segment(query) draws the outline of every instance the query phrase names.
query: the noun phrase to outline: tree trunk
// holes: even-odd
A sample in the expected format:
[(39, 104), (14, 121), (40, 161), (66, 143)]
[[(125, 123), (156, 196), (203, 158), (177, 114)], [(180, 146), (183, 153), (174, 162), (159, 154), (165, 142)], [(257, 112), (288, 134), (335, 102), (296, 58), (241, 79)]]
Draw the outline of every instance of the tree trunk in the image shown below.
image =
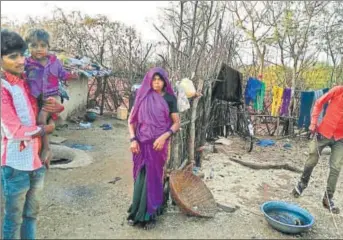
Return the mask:
[(259, 75), (263, 76), (264, 70), (265, 57), (266, 51), (266, 44), (265, 46), (264, 44), (262, 53), (259, 54), (259, 58), (260, 58), (259, 60), (260, 62)]

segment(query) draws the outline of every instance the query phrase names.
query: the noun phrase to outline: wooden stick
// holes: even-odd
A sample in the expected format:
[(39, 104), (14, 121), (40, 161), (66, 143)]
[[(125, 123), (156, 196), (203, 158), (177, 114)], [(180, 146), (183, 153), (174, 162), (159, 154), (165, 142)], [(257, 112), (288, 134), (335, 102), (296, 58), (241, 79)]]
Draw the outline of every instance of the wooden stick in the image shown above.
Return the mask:
[(178, 170), (182, 170), (187, 166), (188, 160), (189, 159), (185, 159), (182, 163), (178, 169)]
[(257, 216), (261, 217), (265, 218), (264, 217), (263, 213), (259, 212), (257, 212), (253, 210), (240, 206), (240, 210), (241, 208), (242, 210), (253, 214)]
[(277, 117), (277, 123), (275, 133), (276, 131), (276, 135), (278, 135), (278, 133), (280, 125), (280, 117)]
[(251, 114), (251, 116), (258, 117), (267, 117), (274, 118), (289, 119), (298, 119), (295, 117), (278, 116), (266, 115), (260, 114)]
[(279, 164), (281, 165), (273, 164), (258, 164), (249, 162), (245, 162), (234, 158), (229, 158), (230, 160), (240, 164), (246, 167), (253, 168), (251, 169), (261, 170), (266, 169), (264, 170), (273, 169), (282, 169), (287, 170), (298, 173), (302, 173), (302, 170), (295, 167), (291, 166), (288, 164)]

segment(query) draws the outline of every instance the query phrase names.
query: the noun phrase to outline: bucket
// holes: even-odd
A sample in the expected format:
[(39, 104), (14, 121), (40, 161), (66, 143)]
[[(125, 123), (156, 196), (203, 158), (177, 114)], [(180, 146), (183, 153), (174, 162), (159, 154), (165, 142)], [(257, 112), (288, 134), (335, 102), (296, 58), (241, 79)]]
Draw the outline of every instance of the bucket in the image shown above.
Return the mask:
[(92, 122), (96, 120), (97, 114), (95, 112), (89, 111), (86, 113), (86, 119), (90, 122)]
[(117, 111), (117, 118), (121, 120), (127, 120), (128, 116), (128, 109), (125, 107), (119, 107)]

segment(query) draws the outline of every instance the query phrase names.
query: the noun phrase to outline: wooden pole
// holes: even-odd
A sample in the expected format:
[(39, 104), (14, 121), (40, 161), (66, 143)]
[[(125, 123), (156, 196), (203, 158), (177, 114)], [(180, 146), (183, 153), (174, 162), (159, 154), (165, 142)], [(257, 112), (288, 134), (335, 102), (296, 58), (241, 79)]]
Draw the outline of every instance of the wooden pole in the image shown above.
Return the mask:
[(101, 105), (100, 110), (100, 115), (103, 115), (104, 106), (105, 100), (105, 96), (107, 83), (107, 79), (108, 77), (106, 76), (102, 78), (104, 82), (103, 82), (102, 97)]
[[(197, 109), (200, 98), (200, 96), (194, 99), (191, 110), (191, 117), (190, 128), (189, 147), (188, 152), (189, 150), (189, 162), (195, 162), (195, 140), (196, 128), (195, 124), (197, 117)], [(199, 79), (198, 81), (198, 85), (197, 92), (201, 93), (203, 89), (204, 81), (203, 79)]]

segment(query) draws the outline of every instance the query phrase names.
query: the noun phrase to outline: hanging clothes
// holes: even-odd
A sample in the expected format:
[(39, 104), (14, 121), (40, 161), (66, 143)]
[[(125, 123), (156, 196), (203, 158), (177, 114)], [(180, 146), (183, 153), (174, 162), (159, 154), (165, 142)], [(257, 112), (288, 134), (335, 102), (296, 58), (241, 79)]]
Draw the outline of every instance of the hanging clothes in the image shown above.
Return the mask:
[(309, 91), (305, 92), (301, 92), (300, 103), (300, 112), (298, 122), (298, 127), (300, 128), (304, 128), (308, 129), (309, 125), (310, 127), (311, 117), (311, 109), (313, 104), (314, 96), (314, 91)]
[(257, 111), (262, 111), (264, 108), (264, 100), (265, 96), (266, 84), (263, 82), (261, 82), (262, 85), (260, 90), (257, 94), (257, 97), (255, 102), (254, 103), (254, 109)]
[[(329, 88), (327, 88), (323, 89), (314, 91), (314, 98), (311, 110), (311, 114), (313, 110), (313, 107), (316, 101), (326, 93), (329, 91)], [(322, 121), (326, 111), (326, 109), (328, 105), (326, 104), (320, 114), (318, 119), (318, 123), (319, 125)]]
[(247, 82), (246, 88), (245, 91), (245, 104), (248, 105), (249, 105), (251, 101), (255, 102), (258, 94), (259, 91), (260, 93), (262, 86), (262, 82), (254, 78), (250, 77)]
[(271, 115), (275, 117), (278, 116), (279, 112), (282, 102), (283, 93), (284, 89), (280, 87), (276, 86), (274, 86), (273, 89), (273, 99), (272, 106)]
[(221, 100), (233, 102), (240, 102), (242, 99), (242, 74), (238, 71), (232, 68), (225, 64), (222, 64), (218, 77), (217, 76), (218, 81), (216, 81), (213, 87), (212, 94), (212, 100), (216, 99)]
[[(328, 107), (329, 104), (328, 103), (324, 105), (323, 116), (324, 117), (326, 113), (326, 111)], [(329, 92), (330, 89), (328, 88), (327, 88), (323, 89), (323, 91), (324, 95)]]
[(283, 93), (282, 101), (282, 105), (280, 111), (280, 116), (288, 116), (289, 112), (289, 106), (291, 101), (291, 97), (292, 91), (290, 88), (286, 88)]

